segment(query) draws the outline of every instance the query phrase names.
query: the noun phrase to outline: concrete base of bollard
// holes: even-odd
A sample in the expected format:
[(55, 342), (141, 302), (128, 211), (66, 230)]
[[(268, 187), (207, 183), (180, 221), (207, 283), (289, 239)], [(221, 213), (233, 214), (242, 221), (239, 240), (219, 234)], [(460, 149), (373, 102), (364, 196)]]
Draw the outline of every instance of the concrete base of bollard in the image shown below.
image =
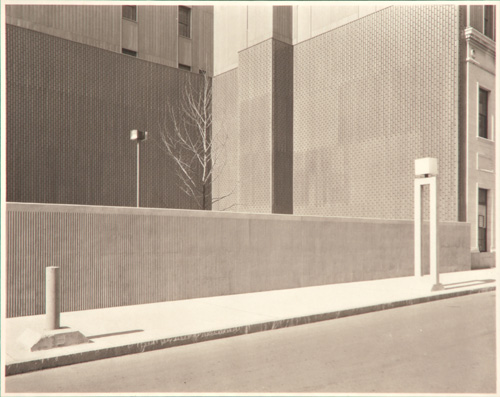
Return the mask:
[(444, 290), (444, 288), (443, 284), (439, 283), (435, 284), (434, 284), (431, 290), (431, 292), (440, 291)]
[(42, 332), (38, 332), (30, 329), (25, 331), (17, 341), (26, 348), (33, 352), (36, 351), (44, 350), (86, 343), (91, 341), (80, 332), (69, 328), (62, 328), (55, 330), (46, 330)]

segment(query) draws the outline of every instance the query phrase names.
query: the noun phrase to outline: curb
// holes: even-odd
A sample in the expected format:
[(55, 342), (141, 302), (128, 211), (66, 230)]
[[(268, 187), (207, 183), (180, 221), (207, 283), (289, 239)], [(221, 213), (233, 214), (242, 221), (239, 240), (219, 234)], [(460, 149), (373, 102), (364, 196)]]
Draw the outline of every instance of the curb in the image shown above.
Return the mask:
[(212, 331), (207, 331), (201, 333), (142, 342), (98, 350), (78, 353), (9, 364), (5, 365), (5, 376), (9, 376), (52, 368), (133, 354), (180, 346), (230, 337), (254, 333), (330, 320), (373, 312), (418, 304), (479, 293), (496, 291), (495, 285), (471, 290), (465, 290), (398, 301), (350, 309), (346, 309), (333, 312), (309, 315), (295, 318), (279, 320)]

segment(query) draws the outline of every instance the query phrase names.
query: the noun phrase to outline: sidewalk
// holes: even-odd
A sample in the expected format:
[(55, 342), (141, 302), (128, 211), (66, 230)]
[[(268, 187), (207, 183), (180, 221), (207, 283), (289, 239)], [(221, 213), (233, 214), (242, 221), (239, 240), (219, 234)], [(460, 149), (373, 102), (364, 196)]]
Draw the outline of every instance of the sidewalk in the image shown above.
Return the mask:
[(340, 284), (187, 300), (73, 312), (61, 313), (61, 326), (78, 330), (90, 339), (91, 343), (32, 352), (22, 344), (22, 335), (27, 329), (42, 331), (44, 324), (44, 315), (10, 318), (5, 321), (6, 347), (4, 362), (6, 366), (6, 375), (10, 375), (107, 358), (256, 332), (332, 319), (469, 294), (495, 290), (497, 269), (485, 269), (443, 274), (439, 278), (446, 289), (432, 293), (429, 275), (421, 278), (409, 277)]

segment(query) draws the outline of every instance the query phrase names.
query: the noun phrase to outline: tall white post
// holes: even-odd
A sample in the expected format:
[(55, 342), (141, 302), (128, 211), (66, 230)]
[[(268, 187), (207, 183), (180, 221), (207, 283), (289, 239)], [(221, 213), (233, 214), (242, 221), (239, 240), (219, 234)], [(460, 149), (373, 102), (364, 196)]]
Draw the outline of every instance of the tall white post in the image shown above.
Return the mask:
[(430, 254), (430, 269), (431, 279), (433, 283), (432, 291), (437, 291), (445, 289), (439, 280), (439, 248), (440, 250), (438, 227), (439, 214), (438, 207), (438, 200), (439, 185), (437, 176), (430, 178)]

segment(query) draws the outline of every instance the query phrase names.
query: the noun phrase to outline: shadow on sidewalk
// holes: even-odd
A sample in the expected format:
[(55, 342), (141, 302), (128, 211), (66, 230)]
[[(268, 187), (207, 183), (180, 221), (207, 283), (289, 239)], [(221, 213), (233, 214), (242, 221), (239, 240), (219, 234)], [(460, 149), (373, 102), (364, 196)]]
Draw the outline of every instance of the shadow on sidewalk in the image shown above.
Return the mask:
[(454, 283), (444, 284), (444, 289), (447, 290), (473, 286), (496, 282), (495, 281), (494, 279), (487, 279), (485, 280), (476, 280), (464, 281), (456, 283)]
[(87, 336), (88, 339), (94, 339), (107, 337), (116, 336), (134, 333), (143, 332), (145, 331), (143, 330), (139, 329), (137, 330), (133, 330), (117, 332), (104, 334), (99, 335)]

